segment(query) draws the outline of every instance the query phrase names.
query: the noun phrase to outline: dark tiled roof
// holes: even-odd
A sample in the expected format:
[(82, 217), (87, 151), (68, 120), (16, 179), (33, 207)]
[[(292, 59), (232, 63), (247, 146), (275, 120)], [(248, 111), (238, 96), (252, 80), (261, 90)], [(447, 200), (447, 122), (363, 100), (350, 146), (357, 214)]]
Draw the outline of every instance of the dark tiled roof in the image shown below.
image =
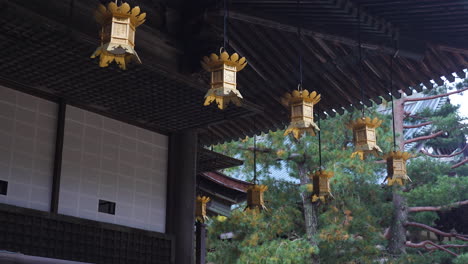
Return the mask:
[(223, 186), (239, 191), (245, 193), (247, 192), (247, 189), (252, 183), (247, 182), (233, 178), (219, 172), (203, 172), (205, 173), (201, 173), (202, 177), (203, 177)]

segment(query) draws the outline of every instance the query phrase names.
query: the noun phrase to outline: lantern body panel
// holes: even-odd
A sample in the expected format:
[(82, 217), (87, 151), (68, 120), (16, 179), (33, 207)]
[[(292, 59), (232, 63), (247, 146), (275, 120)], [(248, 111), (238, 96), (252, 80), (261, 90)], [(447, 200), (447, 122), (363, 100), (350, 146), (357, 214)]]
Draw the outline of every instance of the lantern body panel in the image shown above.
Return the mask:
[(223, 88), (227, 90), (231, 90), (236, 89), (236, 67), (228, 65), (224, 63), (219, 67), (220, 68), (214, 69), (211, 73), (211, 81), (210, 85), (212, 89)]
[(264, 197), (264, 193), (268, 188), (268, 187), (264, 185), (256, 185), (256, 184), (248, 188), (247, 193), (247, 205), (246, 209), (248, 208), (252, 210), (254, 209), (265, 210), (267, 209), (265, 205), (263, 195)]
[(126, 69), (126, 65), (131, 61), (142, 63), (134, 49), (135, 45), (135, 35), (136, 27), (143, 23), (146, 15), (145, 13), (140, 14), (140, 11), (138, 7), (133, 8), (130, 12), (130, 7), (127, 3), (123, 3), (121, 6), (117, 6), (114, 2), (110, 2), (107, 8), (101, 5), (96, 12), (96, 20), (102, 25), (101, 36), (101, 46), (97, 48), (91, 57), (92, 58), (99, 56), (100, 60), (99, 65), (102, 67), (107, 67), (111, 62), (115, 61), (121, 69)]
[(264, 202), (263, 197), (263, 193), (258, 190), (252, 190), (248, 192), (247, 201), (249, 205), (256, 207), (260, 206), (265, 203)]
[(319, 187), (320, 191), (320, 196), (329, 195), (331, 195), (330, 185), (329, 184), (329, 180), (326, 176), (322, 176), (320, 179)]
[(348, 123), (348, 127), (353, 130), (353, 142), (355, 147), (355, 151), (351, 155), (352, 158), (358, 155), (362, 161), (366, 155), (371, 154), (376, 156), (382, 151), (378, 145), (377, 146), (376, 128), (380, 126), (383, 121), (376, 118), (372, 119), (368, 117), (357, 119)]
[(407, 182), (411, 180), (407, 174), (406, 166), (406, 162), (410, 155), (409, 153), (405, 152), (401, 152), (393, 152), (387, 156), (387, 175), (388, 185), (392, 185), (396, 183), (396, 184), (403, 185)]
[(287, 93), (282, 99), (282, 104), (290, 108), (290, 117), (291, 121), (289, 125), (284, 134), (285, 135), (292, 133), (296, 139), (299, 139), (304, 133), (308, 133), (315, 136), (315, 132), (320, 130), (314, 121), (313, 109), (314, 105), (320, 101), (320, 96), (315, 92), (310, 93), (306, 90), (301, 91), (295, 90), (292, 94)]
[(330, 180), (333, 176), (333, 172), (319, 170), (319, 171), (316, 172), (311, 176), (313, 181), (313, 189), (312, 202), (316, 202), (320, 200), (320, 201), (325, 202), (333, 198), (333, 196), (331, 192), (330, 184)]
[(243, 69), (247, 63), (244, 58), (239, 59), (239, 57), (236, 52), (230, 56), (227, 52), (222, 52), (220, 55), (212, 54), (208, 57), (204, 57), (201, 63), (204, 68), (211, 73), (210, 88), (206, 94), (204, 105), (207, 106), (214, 102), (217, 104), (220, 109), (225, 109), (229, 103), (234, 103), (235, 105), (240, 106), (242, 97), (241, 93), (237, 89), (237, 72)]

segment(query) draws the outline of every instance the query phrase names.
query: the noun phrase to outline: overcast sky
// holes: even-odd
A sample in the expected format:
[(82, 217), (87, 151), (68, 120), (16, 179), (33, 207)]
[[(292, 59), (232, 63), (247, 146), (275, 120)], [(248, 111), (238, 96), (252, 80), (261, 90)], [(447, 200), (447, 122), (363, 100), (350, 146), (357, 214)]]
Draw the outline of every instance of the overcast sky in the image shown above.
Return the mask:
[(458, 94), (456, 94), (449, 96), (451, 103), (454, 104), (460, 105), (460, 113), (463, 117), (468, 118), (468, 92), (464, 92), (462, 95)]

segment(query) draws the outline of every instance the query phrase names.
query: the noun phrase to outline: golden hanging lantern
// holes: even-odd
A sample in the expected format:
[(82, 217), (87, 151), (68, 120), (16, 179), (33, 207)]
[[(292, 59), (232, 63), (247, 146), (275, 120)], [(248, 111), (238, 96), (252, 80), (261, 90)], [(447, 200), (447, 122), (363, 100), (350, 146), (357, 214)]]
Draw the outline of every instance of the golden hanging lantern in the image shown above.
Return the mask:
[(111, 62), (115, 61), (121, 69), (125, 70), (128, 62), (133, 61), (141, 63), (140, 59), (134, 49), (135, 45), (135, 32), (137, 27), (145, 22), (146, 13), (140, 13), (140, 8), (137, 6), (132, 9), (128, 3), (121, 3), (120, 7), (115, 2), (111, 2), (107, 5), (107, 9), (102, 3), (95, 12), (95, 19), (102, 27), (100, 35), (101, 39), (101, 44), (92, 55), (91, 58), (95, 58), (99, 56), (99, 67), (107, 67)]
[(404, 185), (408, 181), (412, 181), (407, 174), (406, 167), (406, 162), (411, 156), (411, 154), (407, 152), (393, 151), (386, 155), (387, 167), (387, 171), (388, 175), (386, 179), (388, 181), (388, 185), (392, 186), (395, 182), (400, 185)]
[(247, 205), (246, 209), (248, 208), (252, 210), (255, 209), (263, 210), (267, 210), (267, 209), (264, 203), (264, 199), (263, 196), (264, 192), (268, 190), (268, 186), (264, 185), (260, 185), (254, 184), (247, 189)]
[(334, 175), (334, 173), (330, 171), (321, 170), (317, 170), (314, 174), (308, 176), (312, 179), (313, 185), (313, 189), (312, 202), (318, 202), (316, 201), (320, 200), (323, 202), (325, 202), (331, 198), (333, 198), (333, 195), (331, 194), (331, 190), (329, 182), (330, 180)]
[(320, 130), (318, 126), (314, 122), (313, 109), (314, 105), (318, 103), (321, 99), (321, 95), (314, 91), (310, 93), (308, 90), (295, 90), (291, 93), (286, 93), (281, 99), (281, 103), (286, 107), (290, 107), (291, 122), (284, 134), (285, 136), (293, 132), (294, 137), (298, 139), (306, 132), (315, 137), (315, 132)]
[(203, 196), (197, 196), (196, 201), (195, 209), (195, 213), (196, 221), (201, 222), (199, 223), (204, 223), (208, 218), (206, 211), (207, 203), (211, 200), (209, 197)]
[(377, 156), (379, 152), (383, 152), (377, 144), (376, 133), (376, 128), (382, 124), (382, 120), (376, 118), (372, 119), (369, 117), (363, 117), (352, 121), (347, 124), (348, 128), (353, 129), (353, 141), (355, 148), (355, 152), (352, 153), (351, 158), (353, 158), (358, 154), (362, 161), (368, 154), (373, 154)]
[(240, 56), (236, 53), (230, 55), (225, 51), (221, 52), (222, 48), (219, 55), (212, 53), (209, 57), (205, 56), (201, 62), (201, 64), (205, 70), (211, 73), (210, 89), (208, 91), (205, 96), (205, 100), (204, 105), (207, 106), (214, 102), (217, 104), (220, 109), (225, 109), (230, 102), (240, 107), (242, 96), (237, 88), (236, 76), (237, 72), (243, 69), (247, 64), (245, 57), (240, 58)]

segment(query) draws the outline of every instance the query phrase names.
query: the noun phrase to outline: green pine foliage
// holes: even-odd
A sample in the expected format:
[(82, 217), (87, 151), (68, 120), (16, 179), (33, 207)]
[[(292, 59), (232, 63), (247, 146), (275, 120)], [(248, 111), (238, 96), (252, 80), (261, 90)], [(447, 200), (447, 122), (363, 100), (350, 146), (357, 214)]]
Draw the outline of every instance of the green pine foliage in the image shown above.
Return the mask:
[(468, 253), (463, 253), (465, 254), (462, 254), (456, 258), (453, 262), (453, 264), (464, 264), (468, 263)]
[[(386, 174), (386, 166), (381, 157), (369, 157), (364, 161), (350, 157), (353, 151), (351, 130), (346, 127), (346, 123), (362, 115), (356, 112), (320, 121), (322, 144), (322, 167), (335, 173), (330, 183), (334, 199), (319, 207), (319, 228), (313, 240), (319, 242), (313, 247), (306, 237), (303, 206), (301, 195), (311, 195), (312, 187), (310, 181), (304, 181), (304, 166), (309, 174), (319, 168), (319, 150), (317, 137), (303, 136), (299, 142), (290, 136), (283, 136), (284, 130), (274, 131), (257, 137), (257, 176), (262, 184), (268, 185), (269, 189), (265, 194), (266, 206), (270, 209), (259, 214), (244, 210), (245, 205), (240, 205), (225, 222), (214, 219), (209, 223), (208, 262), (229, 264), (246, 263), (311, 263), (311, 256), (319, 254), (321, 264), (352, 263), (412, 263), (467, 263), (466, 253), (457, 258), (443, 251), (435, 251), (429, 254), (427, 250), (408, 248), (407, 254), (395, 259), (386, 253), (387, 241), (383, 233), (391, 225), (392, 211), (392, 189), (383, 184)], [(450, 167), (459, 159), (450, 162), (428, 157), (420, 153), (413, 153), (415, 157), (408, 162), (408, 174), (413, 181), (400, 190), (410, 206), (441, 206), (468, 199), (468, 166), (464, 165), (455, 169)], [(425, 110), (417, 115), (434, 123), (423, 135), (439, 131), (448, 131), (443, 136), (425, 141), (427, 147), (455, 149), (464, 141), (467, 134), (465, 122), (458, 114), (458, 107), (448, 104), (436, 111)], [(250, 181), (253, 177), (253, 138), (215, 146), (215, 150), (245, 161), (242, 167), (227, 169), (225, 173)], [(393, 142), (391, 116), (381, 116), (371, 107), (366, 115), (383, 119), (383, 125), (377, 129), (379, 145), (385, 153), (392, 150)], [(439, 218), (436, 212), (421, 212), (409, 214), (409, 221), (432, 225)], [(297, 181), (289, 182), (277, 176), (278, 172), (286, 174)], [(232, 231), (234, 238), (221, 240), (218, 236)], [(447, 92), (447, 87), (440, 87), (430, 93)], [(453, 249), (461, 255), (465, 249)], [(408, 119), (416, 124), (422, 119)]]
[[(310, 255), (318, 252), (316, 248), (312, 248), (308, 242), (303, 236), (304, 232), (304, 227), (302, 215), (299, 204), (297, 186), (283, 182), (268, 181), (263, 182), (269, 186), (269, 191), (264, 195), (267, 202), (268, 210), (261, 213), (255, 210), (244, 210), (244, 207), (240, 207), (234, 210), (229, 218), (224, 221), (220, 221), (215, 218), (210, 224), (208, 246), (211, 250), (208, 255), (209, 262), (218, 263), (255, 263), (259, 264), (276, 263), (307, 263)], [(219, 235), (225, 233), (234, 232), (234, 238), (223, 240), (219, 239)]]

